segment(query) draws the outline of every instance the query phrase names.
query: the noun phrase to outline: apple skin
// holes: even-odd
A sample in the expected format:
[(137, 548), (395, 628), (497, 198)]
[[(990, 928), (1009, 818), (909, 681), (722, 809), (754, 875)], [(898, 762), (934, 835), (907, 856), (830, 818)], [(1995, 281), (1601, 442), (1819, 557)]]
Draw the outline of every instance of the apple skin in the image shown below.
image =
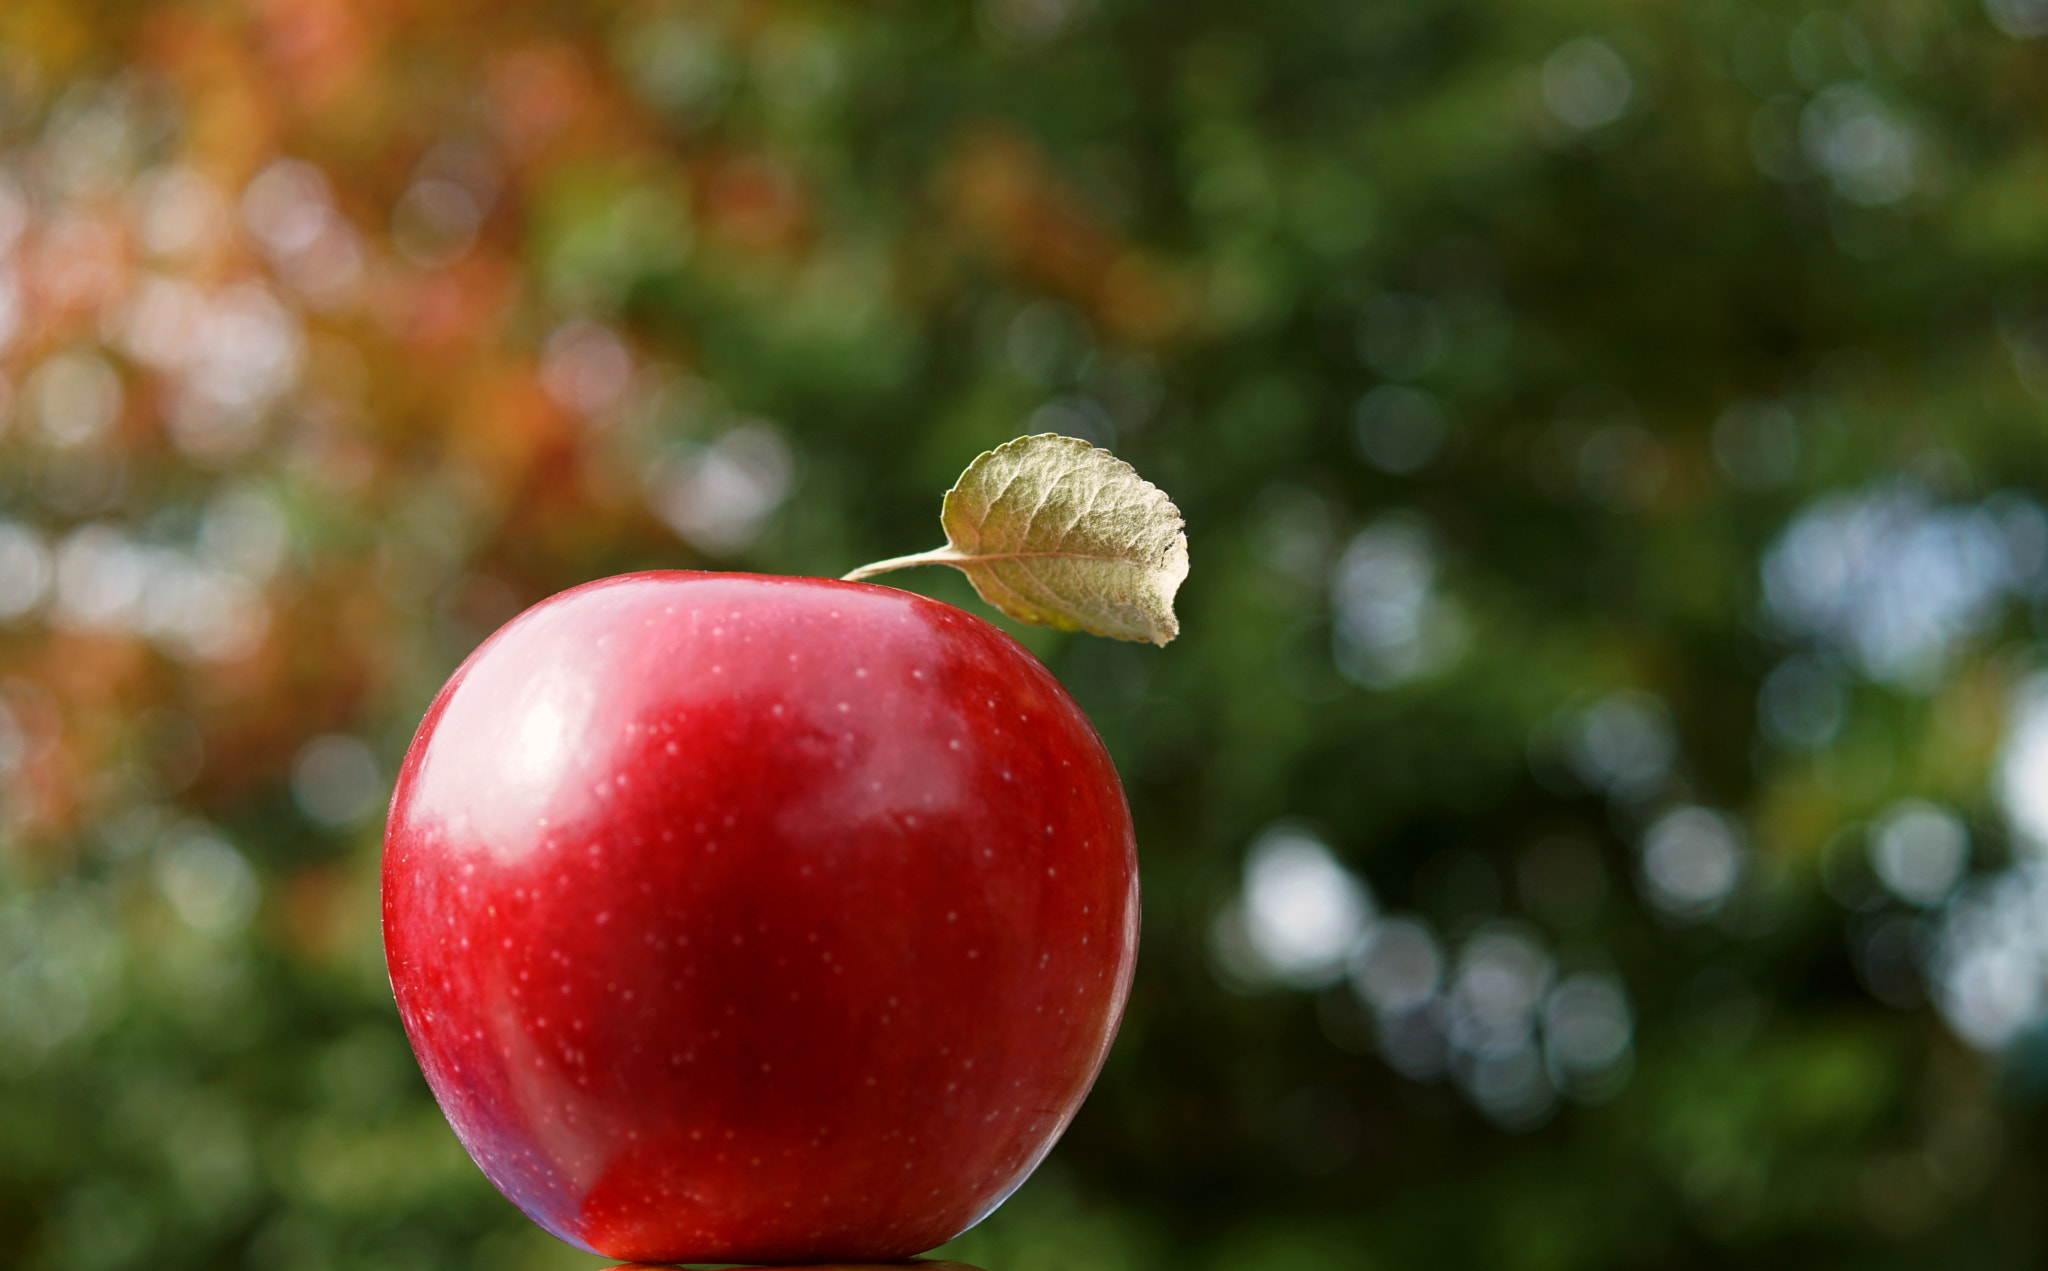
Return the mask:
[(390, 976), (403, 1023), (432, 1090), (471, 1157), (515, 1205), (563, 1241), (625, 1262), (888, 1262), (940, 1245), (994, 1210), (1050, 1150), (1101, 1069), (1129, 992), (1138, 935), (1137, 865), (1129, 810), (1111, 760), (1085, 716), (1050, 673), (1006, 634), (952, 606), (877, 585), (754, 575), (657, 572), (608, 578), (556, 595), (511, 620), (461, 666), (430, 707), (398, 776), (382, 859), (383, 926)]
[[(980, 1271), (982, 1269), (951, 1261), (915, 1259), (884, 1264), (820, 1264), (797, 1267), (785, 1267), (781, 1271), (919, 1271)], [(633, 1263), (610, 1268), (606, 1271), (672, 1271), (672, 1269), (647, 1264)], [(737, 1271), (751, 1271), (747, 1267)]]

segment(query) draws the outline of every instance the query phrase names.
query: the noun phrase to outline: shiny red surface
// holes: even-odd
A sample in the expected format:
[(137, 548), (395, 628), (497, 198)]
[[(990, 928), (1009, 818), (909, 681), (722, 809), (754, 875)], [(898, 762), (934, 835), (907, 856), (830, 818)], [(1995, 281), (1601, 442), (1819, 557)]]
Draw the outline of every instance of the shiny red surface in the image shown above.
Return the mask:
[(623, 576), (579, 587), (533, 607), (498, 632), (461, 667), (428, 711), (399, 776), (382, 863), (385, 942), (398, 1008), (430, 1085), (471, 1156), (516, 1205), (563, 1240), (617, 1259), (653, 1261), (882, 1261), (932, 1248), (980, 1219), (1022, 1181), (1065, 1127), (1101, 1067), (1128, 991), (1139, 928), (1135, 855), (1128, 809), (1111, 762), (1083, 714), (1045, 668), (1006, 635), (958, 609), (888, 588), (820, 580), (671, 572)]

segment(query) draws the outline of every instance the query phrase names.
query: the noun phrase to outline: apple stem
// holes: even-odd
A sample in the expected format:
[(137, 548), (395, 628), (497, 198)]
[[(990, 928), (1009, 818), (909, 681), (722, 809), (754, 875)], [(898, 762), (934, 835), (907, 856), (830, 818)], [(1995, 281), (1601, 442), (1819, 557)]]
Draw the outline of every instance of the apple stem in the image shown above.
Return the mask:
[(842, 576), (842, 581), (858, 581), (891, 571), (931, 564), (955, 564), (969, 557), (948, 545), (931, 551), (885, 559), (864, 565)]

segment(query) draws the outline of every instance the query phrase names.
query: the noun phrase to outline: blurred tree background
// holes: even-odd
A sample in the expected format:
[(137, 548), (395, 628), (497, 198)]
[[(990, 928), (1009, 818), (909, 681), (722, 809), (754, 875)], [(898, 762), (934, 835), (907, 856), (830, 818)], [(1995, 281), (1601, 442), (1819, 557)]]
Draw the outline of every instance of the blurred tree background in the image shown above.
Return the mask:
[[(1110, 445), (1173, 495), (1190, 523), (1183, 637), (1164, 651), (1020, 631), (1092, 712), (1129, 783), (1146, 877), (1144, 949), (1129, 1019), (1096, 1093), (1039, 1177), (949, 1254), (1000, 1271), (1355, 1268), (2036, 1267), (2048, 1253), (2048, 513), (2048, 4), (2041, 0), (1617, 3), (1606, 0), (867, 0), (479, 3), (474, 0), (13, 0), (0, 20), (0, 1268), (542, 1271), (600, 1265), (533, 1230), (461, 1155), (408, 1056), (379, 956), (375, 867), (387, 782), (432, 692), (496, 623), (566, 585), (631, 568), (694, 567), (827, 575), (936, 542), (938, 495), (974, 454), (1020, 432), (1059, 431)], [(986, 615), (955, 577), (904, 579)]]

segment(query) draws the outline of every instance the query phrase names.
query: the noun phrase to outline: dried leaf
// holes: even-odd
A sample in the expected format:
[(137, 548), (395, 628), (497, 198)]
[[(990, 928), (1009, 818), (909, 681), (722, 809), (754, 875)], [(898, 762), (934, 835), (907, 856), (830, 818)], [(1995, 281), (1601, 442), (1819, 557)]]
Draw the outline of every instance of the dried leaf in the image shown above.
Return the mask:
[(941, 521), (949, 543), (936, 551), (879, 562), (846, 575), (853, 580), (912, 565), (944, 563), (963, 570), (983, 598), (1019, 621), (1163, 645), (1179, 632), (1172, 601), (1189, 568), (1183, 519), (1166, 495), (1109, 452), (1076, 438), (1044, 434), (1016, 439), (976, 458), (945, 498)]

